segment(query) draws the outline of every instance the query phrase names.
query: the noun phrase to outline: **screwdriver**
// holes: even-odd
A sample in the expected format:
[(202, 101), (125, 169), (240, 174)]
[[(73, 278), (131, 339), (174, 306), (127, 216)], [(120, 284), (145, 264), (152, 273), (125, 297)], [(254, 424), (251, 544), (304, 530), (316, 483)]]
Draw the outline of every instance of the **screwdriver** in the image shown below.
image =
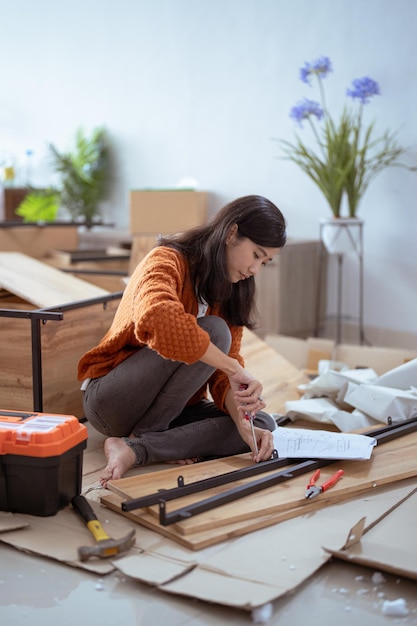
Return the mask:
[[(244, 413), (245, 417), (250, 423), (253, 441), (255, 453), (257, 456), (259, 452), (255, 433), (254, 428), (253, 420), (253, 416), (249, 413), (245, 411)], [(247, 389), (248, 385), (246, 384), (241, 384), (240, 386), (240, 390), (242, 390)]]

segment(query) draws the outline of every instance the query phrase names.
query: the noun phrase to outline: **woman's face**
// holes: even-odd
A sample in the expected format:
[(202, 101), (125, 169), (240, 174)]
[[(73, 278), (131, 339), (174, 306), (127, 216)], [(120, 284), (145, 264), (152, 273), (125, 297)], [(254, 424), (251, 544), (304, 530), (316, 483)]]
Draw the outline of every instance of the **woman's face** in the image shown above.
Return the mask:
[(226, 261), (229, 278), (232, 283), (236, 283), (240, 281), (256, 275), (260, 270), (264, 266), (274, 258), (278, 253), (281, 248), (272, 248), (260, 246), (247, 238), (237, 238), (237, 224), (231, 231), (226, 242)]

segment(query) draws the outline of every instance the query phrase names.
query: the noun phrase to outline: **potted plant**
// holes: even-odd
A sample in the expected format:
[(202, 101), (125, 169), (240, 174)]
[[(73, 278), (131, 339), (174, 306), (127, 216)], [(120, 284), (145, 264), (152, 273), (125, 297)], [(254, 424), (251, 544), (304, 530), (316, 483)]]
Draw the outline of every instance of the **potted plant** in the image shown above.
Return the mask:
[(42, 190), (31, 189), (30, 192), (16, 210), (16, 214), (20, 215), (25, 222), (42, 221), (48, 222), (55, 221), (60, 207), (66, 208), (74, 222), (82, 222), (90, 228), (101, 213), (100, 203), (106, 196), (108, 192), (109, 162), (109, 151), (104, 128), (95, 128), (89, 138), (80, 128), (76, 134), (76, 143), (74, 152), (61, 152), (51, 143), (50, 148), (53, 167), (60, 176), (61, 182), (59, 187), (52, 187)]
[(290, 115), (301, 127), (306, 120), (310, 126), (311, 134), (315, 148), (311, 148), (296, 134), (294, 143), (280, 140), (286, 157), (296, 163), (319, 187), (326, 199), (335, 218), (341, 218), (342, 200), (346, 196), (349, 218), (357, 217), (358, 206), (367, 188), (376, 175), (388, 167), (397, 166), (413, 170), (417, 169), (400, 162), (400, 158), (406, 150), (397, 144), (395, 132), (385, 131), (381, 136), (375, 137), (375, 122), (365, 126), (363, 120), (364, 107), (375, 96), (380, 94), (379, 83), (368, 77), (353, 80), (351, 88), (347, 89), (346, 95), (358, 104), (352, 108), (345, 106), (338, 122), (333, 119), (326, 105), (325, 94), (323, 82), (332, 70), (330, 58), (321, 57), (316, 60), (303, 66), (300, 71), (300, 79), (310, 86), (312, 77), (316, 79), (320, 95), (320, 102), (305, 98), (291, 109)]

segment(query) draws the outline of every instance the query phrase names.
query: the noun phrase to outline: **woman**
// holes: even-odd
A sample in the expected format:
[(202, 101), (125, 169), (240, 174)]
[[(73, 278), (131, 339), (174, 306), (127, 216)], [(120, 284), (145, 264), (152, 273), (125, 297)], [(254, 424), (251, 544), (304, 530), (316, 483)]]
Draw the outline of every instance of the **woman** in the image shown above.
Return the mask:
[[(98, 345), (80, 358), (78, 374), (82, 384), (85, 416), (94, 428), (107, 436), (104, 446), (107, 462), (101, 482), (104, 487), (109, 479), (119, 479), (130, 467), (164, 461), (190, 463), (203, 458), (238, 454), (251, 450), (254, 461), (268, 460), (273, 451), (274, 418), (261, 410), (266, 406), (262, 398), (262, 385), (245, 369), (240, 350), (243, 327), (253, 328), (255, 309), (255, 276), (279, 251), (286, 242), (285, 220), (279, 209), (266, 198), (252, 195), (239, 198), (225, 206), (209, 223), (163, 239), (139, 264), (129, 280), (110, 329)], [(252, 434), (248, 413), (254, 418), (256, 446)], [(211, 396), (208, 400), (207, 386)]]

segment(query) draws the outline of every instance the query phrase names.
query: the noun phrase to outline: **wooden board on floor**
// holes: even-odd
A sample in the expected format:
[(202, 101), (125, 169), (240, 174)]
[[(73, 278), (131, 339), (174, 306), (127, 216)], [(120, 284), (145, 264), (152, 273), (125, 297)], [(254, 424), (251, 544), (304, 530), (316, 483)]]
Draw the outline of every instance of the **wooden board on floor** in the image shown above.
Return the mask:
[(27, 255), (15, 252), (0, 252), (0, 286), (30, 303), (40, 308), (50, 307), (107, 295), (109, 292), (88, 282), (65, 273)]
[(253, 332), (245, 328), (243, 334), (241, 352), (245, 362), (246, 369), (263, 384), (262, 396), (267, 405), (265, 410), (272, 413), (280, 413), (285, 414), (285, 402), (300, 399), (300, 394), (297, 389), (299, 385), (307, 383), (309, 380), (305, 374), (287, 360)]
[[(173, 538), (186, 537), (192, 545), (194, 535), (205, 533), (204, 540), (213, 544), (224, 540), (225, 534), (236, 531), (234, 524), (240, 526), (240, 534), (298, 515), (309, 514), (318, 508), (343, 501), (370, 491), (378, 487), (412, 477), (417, 475), (417, 466), (415, 462), (415, 451), (417, 444), (417, 433), (412, 433), (376, 447), (370, 460), (366, 461), (347, 461), (337, 462), (322, 469), (319, 484), (327, 479), (338, 469), (344, 469), (345, 473), (343, 477), (334, 487), (311, 500), (305, 500), (304, 495), (309, 476), (303, 475), (200, 514), (163, 528), (159, 523), (159, 507), (149, 507), (141, 512), (134, 511), (137, 523), (143, 523), (164, 535), (168, 527)], [(127, 478), (109, 482), (108, 488), (115, 491), (122, 502), (122, 493), (127, 499), (149, 494), (159, 489), (169, 489), (176, 485), (179, 474), (183, 476), (185, 485), (208, 475), (224, 473), (224, 469), (230, 462), (228, 458), (159, 472), (153, 477), (149, 474)], [(234, 483), (172, 501), (167, 503), (167, 512), (181, 508), (192, 502), (197, 502), (243, 483), (258, 479), (252, 478), (238, 483)], [(104, 496), (103, 503), (108, 504)], [(118, 506), (121, 513), (119, 501)]]
[[(154, 516), (144, 510), (125, 512), (121, 510), (121, 504), (124, 499), (116, 493), (112, 493), (100, 498), (100, 502), (112, 510), (137, 523), (166, 537), (191, 550), (200, 550), (216, 544), (225, 541), (256, 531), (303, 514), (305, 512), (294, 509), (285, 511), (281, 514), (267, 515), (255, 518), (244, 524), (237, 522), (225, 525), (217, 529), (215, 533), (211, 530), (205, 530), (188, 535), (183, 535), (177, 531), (176, 525), (164, 526), (159, 525)], [(308, 510), (310, 514), (319, 507), (314, 505)]]

